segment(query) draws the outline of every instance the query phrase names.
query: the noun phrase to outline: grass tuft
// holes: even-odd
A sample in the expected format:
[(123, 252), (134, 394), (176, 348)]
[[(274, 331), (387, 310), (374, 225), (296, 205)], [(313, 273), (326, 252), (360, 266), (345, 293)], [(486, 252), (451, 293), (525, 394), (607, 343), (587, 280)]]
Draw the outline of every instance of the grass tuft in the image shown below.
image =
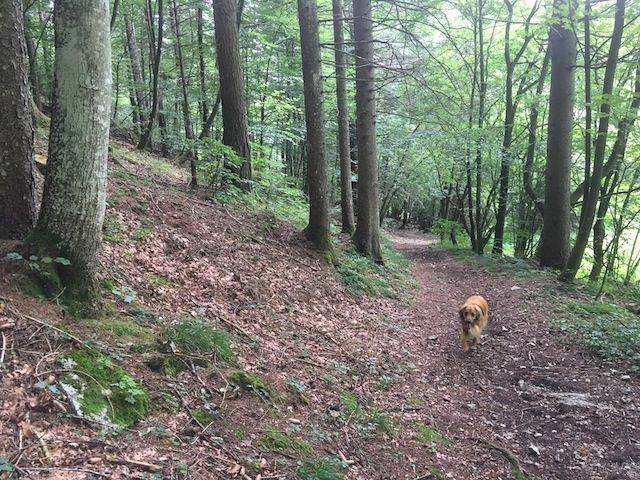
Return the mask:
[(209, 320), (200, 318), (188, 318), (179, 321), (167, 328), (163, 334), (161, 340), (162, 344), (166, 345), (171, 344), (172, 349), (175, 348), (183, 353), (199, 355), (214, 355), (220, 361), (227, 363), (232, 363), (236, 360), (231, 345), (228, 333), (223, 330), (214, 327)]
[(301, 480), (340, 480), (344, 479), (344, 473), (346, 469), (342, 462), (332, 458), (328, 457), (315, 460), (307, 460), (301, 463), (297, 471), (298, 478)]
[(272, 429), (260, 438), (260, 445), (265, 449), (282, 453), (285, 452), (311, 452), (311, 447), (308, 442), (290, 437), (288, 434), (280, 432), (274, 429)]

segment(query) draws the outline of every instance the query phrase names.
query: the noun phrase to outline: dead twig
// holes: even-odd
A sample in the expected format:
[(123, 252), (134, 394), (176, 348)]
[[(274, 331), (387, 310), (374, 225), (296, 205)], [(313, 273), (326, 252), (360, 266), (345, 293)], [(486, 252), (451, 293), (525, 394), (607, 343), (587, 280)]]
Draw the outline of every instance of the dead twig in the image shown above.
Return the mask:
[(528, 480), (529, 478), (528, 474), (524, 470), (521, 465), (520, 462), (514, 454), (505, 448), (491, 442), (485, 439), (476, 436), (472, 439), (487, 446), (501, 453), (507, 460), (511, 465), (513, 473), (517, 480)]
[(21, 465), (20, 470), (28, 472), (32, 471), (35, 472), (57, 472), (55, 471), (64, 472), (62, 471), (71, 472), (78, 472), (87, 473), (98, 476), (106, 478), (110, 478), (112, 476), (104, 473), (89, 469), (77, 467), (22, 467)]
[(106, 458), (110, 463), (114, 463), (120, 465), (124, 465), (133, 467), (144, 470), (149, 472), (156, 473), (160, 472), (164, 469), (162, 466), (145, 462), (127, 459), (128, 458), (120, 458), (112, 456), (107, 456)]
[(27, 320), (34, 322), (42, 326), (46, 327), (59, 333), (82, 346), (86, 346), (85, 342), (77, 337), (49, 323), (18, 311), (11, 307), (7, 306), (7, 310), (15, 315)]

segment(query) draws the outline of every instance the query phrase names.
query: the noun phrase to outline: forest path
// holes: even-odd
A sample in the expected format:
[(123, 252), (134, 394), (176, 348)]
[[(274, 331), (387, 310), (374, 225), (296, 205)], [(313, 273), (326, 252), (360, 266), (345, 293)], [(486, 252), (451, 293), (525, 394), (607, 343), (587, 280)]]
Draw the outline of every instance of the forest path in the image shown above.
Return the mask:
[[(413, 352), (417, 366), (410, 390), (396, 393), (400, 396), (418, 391), (422, 401), (415, 418), (435, 428), (451, 441), (436, 445), (434, 464), (454, 479), (521, 479), (512, 468), (522, 468), (531, 479), (640, 479), (640, 403), (638, 399), (638, 379), (618, 372), (613, 365), (595, 357), (548, 326), (546, 318), (554, 314), (549, 295), (549, 284), (534, 278), (515, 278), (491, 272), (434, 247), (432, 238), (412, 231), (398, 231), (393, 236), (394, 245), (411, 260), (419, 288), (411, 313), (410, 326), (404, 333), (407, 350)], [(469, 354), (462, 353), (457, 322), (457, 309), (472, 294), (484, 295), (490, 306), (490, 322), (479, 350)], [(406, 397), (395, 399), (401, 404)]]

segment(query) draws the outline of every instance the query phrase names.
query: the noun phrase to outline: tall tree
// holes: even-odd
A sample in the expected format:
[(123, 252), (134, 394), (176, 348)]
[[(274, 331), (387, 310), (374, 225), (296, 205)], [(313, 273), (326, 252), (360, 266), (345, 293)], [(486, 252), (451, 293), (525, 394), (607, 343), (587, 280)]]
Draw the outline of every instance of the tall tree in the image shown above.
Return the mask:
[(55, 74), (48, 162), (41, 210), (36, 228), (28, 243), (41, 254), (57, 255), (69, 259), (72, 265), (67, 266), (56, 264), (66, 297), (85, 302), (88, 307), (94, 305), (99, 293), (96, 276), (106, 201), (107, 161), (111, 98), (111, 61), (109, 0), (87, 0), (72, 2), (56, 0), (54, 4), (55, 46)]
[(353, 0), (354, 36), (356, 67), (356, 123), (358, 158), (358, 180), (357, 225), (353, 239), (356, 249), (361, 253), (372, 258), (377, 262), (383, 262), (380, 241), (379, 208), (379, 188), (376, 137), (376, 121), (375, 84), (373, 50), (373, 29), (371, 0)]
[(302, 59), (305, 107), (305, 115), (307, 146), (307, 175), (309, 202), (309, 223), (305, 230), (306, 235), (321, 251), (331, 253), (331, 248), (327, 169), (325, 154), (325, 137), (324, 126), (325, 120), (323, 98), (323, 83), (318, 26), (317, 5), (316, 0), (298, 0), (298, 16), (300, 28), (300, 39)]
[(180, 27), (178, 11), (176, 0), (172, 0), (171, 8), (175, 39), (174, 45), (176, 61), (180, 76), (180, 80), (182, 95), (182, 102), (183, 120), (185, 131), (185, 135), (188, 145), (188, 151), (190, 166), (191, 177), (190, 188), (197, 188), (198, 184), (197, 175), (197, 151), (195, 145), (195, 137), (191, 117), (186, 76), (181, 41)]
[[(244, 95), (244, 82), (240, 59), (238, 32), (238, 8), (236, 0), (215, 0), (214, 9), (214, 16), (217, 59), (220, 82), (220, 94), (222, 105), (223, 129), (223, 143), (233, 149), (242, 161), (239, 177), (243, 180), (251, 180), (252, 176), (251, 150), (249, 143), (247, 113)], [(241, 185), (248, 188), (248, 184), (244, 181)]]
[(610, 44), (606, 64), (602, 90), (602, 100), (600, 108), (598, 127), (595, 140), (592, 172), (585, 172), (585, 188), (579, 226), (574, 245), (572, 249), (565, 268), (560, 278), (565, 281), (574, 281), (577, 272), (580, 267), (585, 250), (589, 240), (594, 221), (601, 186), (611, 107), (611, 99), (622, 36), (624, 28), (625, 0), (617, 0), (613, 33)]
[(569, 250), (570, 220), (570, 181), (571, 149), (573, 122), (573, 109), (575, 98), (575, 67), (577, 39), (572, 26), (575, 8), (573, 0), (554, 0), (553, 9), (553, 16), (549, 31), (549, 45), (551, 60), (551, 75), (545, 180), (544, 220), (540, 251), (540, 262), (542, 266), (560, 269), (565, 266)]
[(537, 11), (539, 3), (535, 2), (527, 19), (524, 26), (525, 37), (522, 44), (513, 55), (511, 51), (511, 27), (513, 20), (513, 11), (516, 1), (504, 0), (508, 13), (507, 23), (505, 29), (505, 40), (504, 55), (506, 72), (505, 87), (505, 106), (502, 147), (501, 152), (500, 182), (494, 239), (492, 254), (503, 254), (504, 232), (507, 214), (507, 207), (510, 177), (510, 170), (512, 158), (511, 146), (513, 139), (513, 132), (519, 97), (524, 91), (524, 87), (518, 88), (514, 94), (514, 72), (532, 37), (529, 32), (530, 22)]
[(342, 232), (352, 234), (355, 229), (353, 202), (352, 181), (349, 128), (349, 119), (346, 80), (346, 59), (343, 23), (343, 7), (342, 0), (332, 0), (335, 59), (336, 91), (338, 115), (338, 146), (340, 163)]
[(3, 0), (0, 4), (0, 50), (3, 56), (0, 80), (0, 238), (23, 238), (32, 228), (36, 218), (33, 142), (34, 133), (32, 119), (29, 79), (29, 64), (25, 39), (23, 7), (23, 0)]
[[(158, 0), (158, 17), (157, 40), (151, 36), (150, 45), (155, 41), (156, 48), (151, 59), (153, 62), (153, 70), (152, 75), (153, 79), (152, 86), (152, 106), (146, 127), (137, 145), (138, 149), (145, 149), (150, 145), (154, 122), (158, 111), (158, 105), (159, 101), (158, 88), (160, 72), (160, 62), (162, 50), (164, 20), (164, 16), (163, 0)], [(148, 20), (151, 33), (153, 33), (153, 18), (150, 1), (148, 3)]]

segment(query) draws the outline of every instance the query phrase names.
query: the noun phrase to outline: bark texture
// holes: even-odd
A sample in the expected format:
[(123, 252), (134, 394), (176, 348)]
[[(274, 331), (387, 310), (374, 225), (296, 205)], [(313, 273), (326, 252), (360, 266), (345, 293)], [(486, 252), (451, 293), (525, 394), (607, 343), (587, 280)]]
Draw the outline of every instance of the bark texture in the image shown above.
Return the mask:
[(545, 175), (545, 191), (543, 235), (541, 240), (540, 261), (542, 266), (561, 269), (565, 266), (569, 251), (570, 219), (570, 182), (571, 148), (575, 94), (576, 36), (571, 26), (574, 10), (573, 0), (554, 0), (553, 13), (553, 20), (549, 33), (549, 44), (551, 59), (551, 75), (547, 145), (547, 159)]
[(349, 119), (346, 80), (346, 61), (343, 20), (343, 7), (342, 0), (333, 0), (332, 4), (333, 12), (333, 25), (335, 49), (336, 92), (338, 115), (338, 144), (340, 165), (341, 189), (342, 232), (352, 234), (355, 230), (352, 184), (351, 159), (350, 154), (351, 150), (349, 132)]
[(98, 260), (98, 252), (101, 245), (106, 195), (107, 161), (111, 97), (111, 65), (109, 0), (56, 0), (54, 7), (55, 39), (56, 48), (54, 89), (48, 163), (41, 211), (36, 231), (32, 238), (33, 242), (43, 248), (56, 248), (56, 254), (71, 260), (71, 266), (60, 266), (59, 273), (67, 296), (80, 300), (92, 300), (98, 291), (95, 276)]
[(238, 17), (236, 0), (216, 0), (214, 4), (214, 17), (217, 58), (220, 82), (220, 94), (222, 106), (223, 128), (223, 144), (232, 148), (242, 160), (240, 175), (241, 179), (249, 181), (252, 177), (251, 152), (249, 143), (247, 113), (244, 95), (244, 82), (240, 59), (237, 18)]
[(307, 174), (309, 201), (309, 223), (305, 230), (308, 237), (321, 251), (331, 252), (327, 173), (327, 167), (325, 155), (325, 146), (323, 90), (318, 24), (317, 7), (316, 0), (298, 0), (298, 12), (303, 73), (305, 106), (305, 115), (307, 146)]
[(3, 0), (0, 4), (0, 49), (2, 56), (0, 63), (0, 138), (0, 238), (19, 239), (24, 237), (33, 227), (36, 217), (33, 146), (33, 138), (34, 134), (31, 107), (31, 97), (29, 81), (29, 64), (24, 32), (24, 21), (22, 0)]
[(375, 82), (373, 60), (372, 8), (370, 0), (353, 0), (355, 54), (356, 62), (356, 122), (358, 157), (358, 206), (357, 227), (353, 238), (356, 249), (364, 255), (372, 257), (375, 262), (382, 262), (382, 255), (380, 243), (379, 206), (379, 189), (376, 136)]

